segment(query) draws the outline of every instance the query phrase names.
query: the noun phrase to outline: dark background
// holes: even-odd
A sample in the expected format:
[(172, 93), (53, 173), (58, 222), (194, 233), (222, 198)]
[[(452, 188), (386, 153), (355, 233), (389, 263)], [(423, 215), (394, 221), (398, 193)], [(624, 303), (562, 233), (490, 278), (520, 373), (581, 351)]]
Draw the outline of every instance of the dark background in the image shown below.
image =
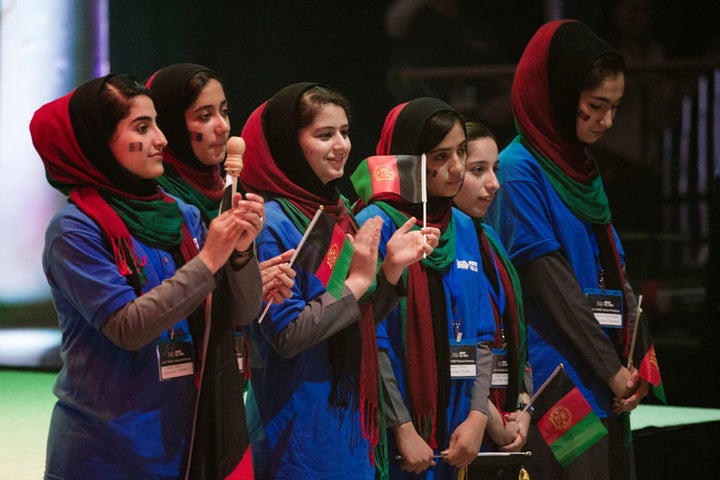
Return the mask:
[[(347, 172), (365, 156), (373, 154), (386, 111), (396, 104), (407, 100), (388, 87), (396, 44), (384, 33), (383, 16), (389, 2), (381, 1), (262, 0), (170, 1), (125, 0), (109, 2), (110, 65), (113, 72), (131, 73), (144, 82), (158, 67), (177, 62), (197, 62), (216, 70), (224, 80), (231, 109), (232, 134), (238, 135), (252, 110), (285, 85), (300, 81), (314, 81), (328, 84), (347, 94), (353, 106), (351, 133), (353, 148)], [(720, 408), (714, 369), (720, 359), (717, 348), (720, 298), (718, 291), (706, 288), (704, 301), (672, 301), (664, 310), (648, 303), (647, 313), (651, 325), (668, 398), (671, 404)], [(720, 58), (720, 3), (715, 0), (652, 0), (652, 35), (659, 41), (668, 57), (693, 58)], [(474, 1), (467, 2), (467, 24), (476, 26), (488, 42), (491, 55), (476, 62), (514, 64), (534, 31), (543, 23), (542, 3), (520, 0)], [(652, 249), (623, 240), (628, 252), (628, 267), (635, 290), (651, 296), (662, 285), (670, 284), (680, 292), (688, 286), (703, 288), (707, 277), (720, 274), (720, 260), (712, 252), (707, 263), (691, 268), (657, 270), (658, 260)], [(612, 208), (620, 222), (645, 224), (650, 232), (657, 219), (657, 183), (652, 180), (629, 187), (623, 182), (632, 177), (621, 172), (613, 177), (619, 183), (607, 186)], [(0, 305), (0, 327), (37, 326), (57, 326), (51, 303), (19, 306)], [(609, 1), (568, 0), (569, 17), (578, 18), (592, 26), (601, 36), (613, 30)], [(442, 36), (435, 44), (438, 64), (451, 64), (452, 45), (442, 45)], [(718, 244), (717, 219), (709, 243)], [(512, 123), (499, 126), (500, 130), (512, 134)], [(499, 137), (500, 148), (510, 138)], [(715, 210), (712, 219), (720, 218), (720, 210)], [(716, 196), (711, 208), (718, 208)], [(479, 118), (490, 123), (493, 118)], [(650, 210), (635, 208), (640, 204)]]
[[(251, 111), (283, 86), (298, 81), (318, 81), (334, 87), (348, 95), (353, 107), (351, 134), (353, 148), (347, 172), (366, 155), (373, 153), (386, 112), (397, 103), (408, 100), (387, 88), (395, 43), (384, 33), (383, 16), (389, 1), (262, 0), (149, 2), (137, 0), (110, 3), (110, 44), (112, 70), (133, 73), (143, 80), (158, 68), (169, 63), (190, 61), (212, 67), (223, 77), (230, 103), (233, 134), (238, 134)], [(713, 372), (710, 366), (720, 360), (716, 346), (720, 313), (704, 304), (675, 302), (675, 307), (660, 311), (648, 302), (647, 314), (651, 323), (668, 398), (671, 404), (720, 407), (718, 395), (711, 395)], [(720, 2), (709, 0), (652, 0), (651, 32), (668, 57), (689, 57), (720, 56)], [(491, 54), (477, 61), (514, 64), (534, 31), (543, 23), (542, 2), (518, 0), (486, 1), (478, 0), (464, 3), (470, 23), (475, 22), (490, 45)], [(629, 186), (620, 182), (630, 174), (620, 174), (615, 188), (607, 188), (618, 223), (650, 225), (658, 220), (657, 182), (646, 180)], [(707, 269), (720, 269), (711, 263), (702, 268), (659, 271), (639, 262), (654, 263), (654, 254), (644, 243), (635, 249), (628, 241), (628, 266), (635, 290), (652, 295), (660, 282), (674, 282), (680, 288), (702, 284)], [(604, 37), (614, 30), (610, 1), (574, 0), (567, 2), (568, 17), (582, 19)], [(453, 64), (450, 55), (454, 45), (438, 46), (435, 62), (442, 65)]]

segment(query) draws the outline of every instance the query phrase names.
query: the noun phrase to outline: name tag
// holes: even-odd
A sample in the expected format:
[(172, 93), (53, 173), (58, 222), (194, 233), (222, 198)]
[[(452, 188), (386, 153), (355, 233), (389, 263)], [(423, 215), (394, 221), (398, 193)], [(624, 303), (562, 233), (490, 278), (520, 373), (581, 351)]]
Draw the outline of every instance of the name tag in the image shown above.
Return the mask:
[(156, 351), (158, 362), (159, 377), (160, 381), (165, 381), (181, 377), (190, 376), (194, 374), (194, 364), (193, 345), (190, 336), (184, 338), (161, 342), (156, 347)]
[(452, 379), (468, 379), (477, 377), (477, 356), (476, 343), (473, 341), (466, 341), (450, 345), (450, 373)]
[(592, 311), (595, 318), (602, 327), (613, 328), (622, 328), (623, 324), (623, 301), (622, 292), (618, 290), (585, 289), (586, 301)]
[(244, 371), (244, 336), (243, 332), (239, 331), (234, 334), (236, 355), (239, 372), (242, 374)]
[(493, 358), (491, 380), (491, 388), (507, 388), (509, 381), (509, 368), (507, 354), (507, 350), (505, 349), (495, 348), (492, 350)]

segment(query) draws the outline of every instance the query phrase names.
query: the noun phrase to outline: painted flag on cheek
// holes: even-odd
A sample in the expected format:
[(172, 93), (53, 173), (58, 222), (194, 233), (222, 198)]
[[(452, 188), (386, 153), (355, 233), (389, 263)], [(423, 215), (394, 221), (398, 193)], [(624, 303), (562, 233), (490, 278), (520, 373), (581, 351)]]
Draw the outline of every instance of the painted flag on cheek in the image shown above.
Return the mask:
[(557, 372), (534, 402), (535, 410), (533, 417), (544, 440), (548, 445), (558, 461), (563, 468), (584, 452), (607, 434), (607, 430), (600, 420), (593, 411), (590, 405), (562, 367)]
[(367, 204), (370, 198), (380, 195), (391, 197), (399, 197), (411, 203), (421, 203), (423, 199), (423, 176), (421, 156), (411, 155), (387, 155), (368, 157), (362, 161), (350, 177), (352, 183), (359, 197)]
[(298, 252), (293, 265), (313, 274), (322, 282), (328, 292), (336, 298), (341, 298), (353, 253), (353, 248), (346, 236), (345, 232), (340, 229), (330, 215), (322, 212), (318, 218)]

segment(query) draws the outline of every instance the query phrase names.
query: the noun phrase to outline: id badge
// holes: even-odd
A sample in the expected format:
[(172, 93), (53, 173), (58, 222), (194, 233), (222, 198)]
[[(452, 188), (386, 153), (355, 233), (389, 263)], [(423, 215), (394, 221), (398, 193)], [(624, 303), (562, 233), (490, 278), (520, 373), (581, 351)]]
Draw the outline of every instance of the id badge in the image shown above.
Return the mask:
[(587, 304), (591, 309), (595, 318), (602, 327), (613, 328), (622, 328), (623, 324), (623, 312), (622, 291), (616, 290), (585, 289), (586, 300)]
[(450, 373), (452, 379), (469, 379), (477, 377), (477, 357), (476, 342), (466, 340), (456, 343), (451, 343), (450, 348)]
[(181, 377), (190, 376), (194, 374), (194, 363), (193, 346), (191, 337), (187, 336), (182, 338), (164, 341), (156, 345), (156, 350), (158, 362), (159, 377), (160, 381), (165, 381)]
[(509, 381), (509, 369), (507, 353), (507, 349), (493, 348), (492, 351), (492, 363), (491, 388), (507, 388)]
[(242, 331), (237, 331), (239, 332), (235, 332), (234, 337), (235, 346), (237, 363), (239, 371), (242, 374), (244, 371), (244, 335)]

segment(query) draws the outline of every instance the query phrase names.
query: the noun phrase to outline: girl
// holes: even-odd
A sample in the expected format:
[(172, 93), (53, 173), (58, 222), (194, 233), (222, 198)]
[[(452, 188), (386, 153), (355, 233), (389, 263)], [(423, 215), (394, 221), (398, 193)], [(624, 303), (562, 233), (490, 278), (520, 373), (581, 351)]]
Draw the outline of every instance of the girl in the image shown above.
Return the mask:
[(206, 231), (196, 209), (161, 192), (155, 179), (163, 173), (162, 152), (167, 143), (156, 122), (156, 113), (146, 88), (131, 77), (111, 74), (85, 83), (72, 92), (39, 108), (29, 125), (34, 144), (43, 161), (50, 184), (71, 199), (52, 220), (46, 232), (43, 265), (51, 290), (63, 338), (61, 353), (64, 362), (54, 390), (58, 399), (53, 412), (48, 440), (46, 479), (171, 478), (183, 477), (191, 444), (197, 391), (196, 382), (202, 371), (206, 297), (215, 289), (217, 282), (227, 281), (237, 324), (250, 323), (259, 309), (260, 277), (256, 262), (250, 258), (231, 259), (232, 251), (248, 251), (260, 229), (264, 209), (261, 197), (233, 198), (233, 207), (213, 221)]
[[(550, 22), (541, 27), (529, 42), (516, 70), (512, 91), (512, 105), (519, 135), (500, 154), (500, 182), (503, 186), (487, 213), (486, 220), (498, 233), (519, 273), (527, 306), (529, 355), (532, 360), (535, 388), (542, 384), (559, 364), (563, 363), (567, 372), (610, 432), (563, 469), (543, 441), (529, 442), (536, 471), (544, 478), (572, 478), (623, 479), (632, 477), (634, 468), (628, 420), (623, 413), (633, 410), (647, 391), (647, 383), (626, 367), (636, 303), (624, 271), (622, 247), (611, 223), (610, 210), (597, 167), (586, 147), (597, 142), (612, 125), (624, 92), (624, 61), (616, 51), (579, 21), (562, 20)], [(609, 312), (594, 311), (590, 304), (599, 303), (613, 305)]]
[[(496, 174), (498, 167), (498, 148), (494, 134), (485, 125), (469, 120), (466, 125), (468, 143), (467, 150), (467, 169), (462, 187), (453, 200), (455, 206), (472, 217), (480, 244), (483, 260), (482, 265), (491, 286), (490, 294), (493, 300), (495, 325), (496, 330), (492, 346), (494, 359), (489, 408), (491, 416), (487, 426), (486, 442), (483, 448), (504, 451), (518, 451), (524, 446), (527, 439), (531, 413), (522, 409), (528, 403), (532, 385), (531, 373), (527, 358), (526, 329), (520, 284), (517, 274), (495, 232), (482, 221), (500, 186)], [(475, 473), (486, 472), (494, 478), (517, 478), (517, 468), (487, 467), (475, 466)]]
[(260, 478), (375, 479), (373, 461), (380, 467), (386, 464), (382, 457), (371, 456), (379, 443), (377, 359), (375, 336), (375, 318), (380, 318), (397, 303), (404, 292), (399, 281), (403, 268), (430, 253), (437, 242), (437, 230), (431, 228), (410, 232), (414, 219), (407, 221), (392, 240), (387, 257), (376, 276), (380, 219), (371, 219), (359, 230), (346, 201), (335, 187), (342, 176), (350, 151), (348, 102), (342, 95), (324, 86), (312, 83), (299, 83), (285, 87), (251, 114), (241, 134), (248, 145), (240, 178), (247, 191), (260, 193), (267, 198), (267, 223), (257, 242), (258, 254), (262, 261), (297, 246), (319, 206), (349, 238), (354, 248), (348, 273), (338, 298), (329, 292), (314, 272), (295, 266), (297, 274), (290, 298), (281, 304), (271, 306), (263, 320), (252, 327), (252, 338), (257, 344), (258, 360), (253, 359), (251, 387), (247, 401), (248, 419), (256, 473)]
[[(480, 447), (488, 417), (488, 391), (491, 363), (490, 343), (494, 332), (493, 316), (486, 278), (481, 268), (481, 256), (472, 221), (468, 216), (452, 207), (452, 198), (458, 193), (464, 177), (467, 145), (464, 124), (460, 115), (446, 103), (433, 98), (419, 98), (395, 107), (386, 118), (377, 150), (377, 155), (427, 155), (427, 225), (437, 228), (441, 231), (440, 245), (425, 259), (408, 267), (404, 274), (408, 287), (408, 297), (387, 316), (378, 329), (378, 342), (383, 380), (386, 392), (386, 417), (391, 449), (390, 478), (449, 478), (458, 469), (464, 469), (475, 459)], [(422, 217), (422, 205), (408, 201), (390, 192), (363, 190), (359, 186), (363, 178), (354, 174), (352, 179), (360, 198), (358, 219), (363, 222), (379, 215), (384, 221), (380, 250), (381, 257), (386, 254), (390, 236), (410, 218)], [(440, 455), (441, 461), (435, 463), (433, 455)]]

